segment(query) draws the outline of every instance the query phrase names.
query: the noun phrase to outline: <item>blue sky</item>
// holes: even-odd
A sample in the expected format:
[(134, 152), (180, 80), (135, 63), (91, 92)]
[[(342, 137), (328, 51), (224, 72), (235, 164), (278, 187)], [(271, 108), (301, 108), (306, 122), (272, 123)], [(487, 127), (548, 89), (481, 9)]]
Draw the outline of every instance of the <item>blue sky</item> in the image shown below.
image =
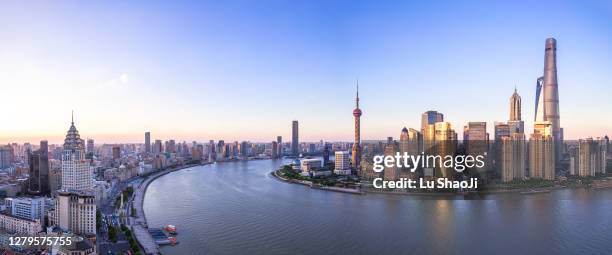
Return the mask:
[(612, 102), (609, 89), (612, 84), (612, 3), (604, 1), (231, 1), (160, 2), (116, 1), (3, 1), (0, 5), (0, 83), (4, 96), (0, 103), (3, 113), (0, 142), (49, 140), (58, 143), (69, 126), (70, 111), (74, 108), (77, 125), (83, 137), (90, 137), (102, 142), (140, 142), (145, 130), (151, 131), (154, 139), (205, 140), (210, 139), (270, 141), (279, 135), (289, 138), (292, 119), (299, 119), (301, 140), (350, 140), (352, 136), (352, 114), (355, 80), (359, 78), (362, 111), (362, 135), (364, 139), (379, 139), (388, 136), (398, 137), (402, 126), (419, 128), (421, 113), (427, 110), (439, 110), (460, 134), (467, 121), (487, 121), (491, 132), (494, 121), (508, 120), (508, 101), (515, 85), (523, 99), (523, 118), (529, 131), (532, 125), (535, 80), (542, 75), (545, 38), (554, 36), (558, 42), (558, 57), (561, 121), (568, 138), (602, 135), (612, 130)]

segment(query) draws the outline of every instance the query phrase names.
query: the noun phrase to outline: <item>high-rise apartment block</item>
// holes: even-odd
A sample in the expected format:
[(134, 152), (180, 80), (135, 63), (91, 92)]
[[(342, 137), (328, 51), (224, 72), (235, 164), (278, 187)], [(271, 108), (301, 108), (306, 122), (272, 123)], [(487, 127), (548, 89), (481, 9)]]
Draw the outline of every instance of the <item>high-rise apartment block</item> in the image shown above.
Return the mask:
[(555, 176), (555, 153), (554, 149), (555, 141), (553, 138), (552, 123), (548, 121), (535, 123), (534, 132), (530, 137), (529, 142), (529, 168), (530, 178), (537, 179), (554, 180)]
[(334, 174), (339, 175), (350, 175), (351, 173), (350, 161), (351, 161), (350, 155), (348, 151), (336, 151), (335, 154), (335, 163)]

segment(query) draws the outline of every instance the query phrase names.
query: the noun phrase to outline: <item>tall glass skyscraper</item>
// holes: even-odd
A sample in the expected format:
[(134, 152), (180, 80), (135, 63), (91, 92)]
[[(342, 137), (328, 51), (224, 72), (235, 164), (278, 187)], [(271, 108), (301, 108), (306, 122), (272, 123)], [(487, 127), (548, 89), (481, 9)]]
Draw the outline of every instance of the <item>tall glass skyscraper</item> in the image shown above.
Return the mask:
[(543, 77), (540, 77), (537, 79), (536, 86), (535, 109), (534, 114), (535, 112), (534, 119), (535, 122), (539, 122), (544, 121), (543, 98), (543, 90), (542, 92), (543, 84)]
[(299, 154), (299, 143), (298, 128), (299, 128), (297, 119), (296, 121), (295, 119), (293, 122), (292, 120), (292, 135), (291, 152), (293, 156), (298, 156)]

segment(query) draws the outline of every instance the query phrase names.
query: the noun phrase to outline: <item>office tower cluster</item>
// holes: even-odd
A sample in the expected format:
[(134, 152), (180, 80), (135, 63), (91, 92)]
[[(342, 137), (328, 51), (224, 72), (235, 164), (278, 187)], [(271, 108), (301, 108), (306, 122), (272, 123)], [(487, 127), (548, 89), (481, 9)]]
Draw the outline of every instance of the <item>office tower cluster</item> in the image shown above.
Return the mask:
[[(556, 39), (548, 38), (545, 43), (544, 66), (543, 76), (538, 78), (536, 84), (534, 125), (533, 132), (526, 136), (522, 107), (522, 99), (516, 88), (509, 98), (509, 117), (506, 122), (494, 122), (494, 143), (491, 143), (486, 122), (469, 122), (463, 128), (463, 147), (466, 155), (486, 155), (492, 152), (492, 157), (487, 157), (485, 167), (477, 169), (480, 176), (489, 180), (497, 177), (503, 182), (522, 181), (528, 179), (554, 180), (561, 167), (562, 154), (566, 147), (564, 143), (563, 132), (560, 123), (559, 98), (556, 61)], [(420, 132), (414, 129), (402, 128), (398, 143), (389, 138), (386, 144), (365, 144), (366, 154), (371, 158), (376, 150), (388, 156), (396, 153), (414, 155), (422, 152), (428, 155), (450, 155), (460, 153), (456, 133), (451, 124), (446, 122), (442, 113), (430, 109), (421, 115), (421, 127)], [(605, 173), (607, 166), (606, 161), (610, 154), (609, 139), (605, 137), (595, 139), (590, 138), (580, 140), (577, 150), (570, 158), (570, 175), (593, 176), (599, 173)], [(441, 167), (433, 169), (418, 169), (423, 177), (452, 177), (453, 173), (449, 168)], [(384, 179), (397, 179), (402, 175), (403, 169), (385, 168)], [(362, 161), (368, 163), (366, 169), (360, 169), (359, 174), (367, 179), (380, 175), (371, 171), (371, 162)], [(359, 143), (359, 118), (361, 114), (357, 104), (355, 111), (355, 144)]]

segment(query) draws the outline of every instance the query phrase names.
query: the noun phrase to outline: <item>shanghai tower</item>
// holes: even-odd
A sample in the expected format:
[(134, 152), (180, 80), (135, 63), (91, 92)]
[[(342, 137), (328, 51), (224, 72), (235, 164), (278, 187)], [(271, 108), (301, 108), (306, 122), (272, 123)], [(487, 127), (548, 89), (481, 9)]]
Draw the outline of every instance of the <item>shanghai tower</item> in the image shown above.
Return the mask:
[(560, 147), (563, 142), (559, 139), (562, 137), (560, 125), (559, 101), (556, 60), (556, 40), (553, 38), (547, 38), (545, 45), (545, 59), (544, 68), (543, 85), (544, 121), (550, 121), (555, 142), (555, 155), (556, 161), (560, 160)]

